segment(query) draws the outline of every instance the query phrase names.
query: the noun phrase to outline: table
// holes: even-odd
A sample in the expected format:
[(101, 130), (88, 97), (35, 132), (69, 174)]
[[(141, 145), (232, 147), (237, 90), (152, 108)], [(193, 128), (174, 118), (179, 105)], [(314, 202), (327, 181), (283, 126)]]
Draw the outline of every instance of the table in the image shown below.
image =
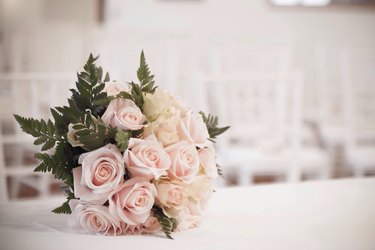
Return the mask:
[(46, 201), (27, 201), (4, 205), (0, 207), (0, 250), (25, 249), (29, 250), (38, 249), (78, 249), (82, 250), (89, 249), (194, 249), (375, 249), (375, 177), (365, 179), (349, 179), (299, 183), (295, 184), (279, 184), (236, 188), (218, 189), (214, 194), (204, 222), (199, 228), (174, 234), (174, 240), (169, 240), (160, 235), (138, 236), (126, 236), (114, 237), (76, 234), (66, 229), (66, 215), (58, 215), (48, 212), (62, 202), (64, 198), (57, 198)]

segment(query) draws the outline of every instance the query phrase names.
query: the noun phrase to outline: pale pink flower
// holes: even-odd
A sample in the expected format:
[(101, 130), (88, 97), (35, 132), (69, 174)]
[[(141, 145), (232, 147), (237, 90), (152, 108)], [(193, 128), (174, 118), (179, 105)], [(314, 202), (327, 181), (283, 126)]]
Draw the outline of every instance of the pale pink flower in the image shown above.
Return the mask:
[(74, 182), (74, 193), (76, 198), (80, 198), (82, 201), (100, 204), (104, 204), (107, 199), (108, 201), (108, 196), (117, 186), (123, 182), (123, 177), (125, 173), (124, 161), (120, 152), (115, 145), (109, 144), (103, 147), (81, 155), (78, 162), (83, 165), (72, 169)]
[(143, 115), (141, 111), (132, 100), (120, 98), (118, 98), (111, 101), (102, 117), (104, 123), (112, 126), (118, 128), (125, 130), (138, 130), (143, 128), (143, 124), (146, 120), (145, 116)]
[(199, 170), (199, 162), (198, 153), (194, 145), (190, 144), (185, 141), (178, 141), (180, 142), (168, 146), (165, 150), (170, 157), (172, 163), (170, 168), (168, 171), (169, 176), (174, 179), (180, 180), (186, 183), (191, 183), (197, 174)]
[(145, 222), (140, 225), (140, 230), (145, 234), (149, 234), (156, 233), (162, 231), (162, 229), (157, 219), (157, 218), (152, 215), (150, 215)]
[(199, 149), (198, 152), (199, 156), (200, 164), (203, 168), (206, 175), (208, 177), (212, 179), (218, 177), (215, 155), (215, 150), (214, 148), (210, 143), (207, 147)]
[(116, 82), (112, 81), (110, 82), (104, 82), (105, 86), (103, 90), (103, 92), (106, 92), (108, 96), (115, 96), (121, 92), (124, 91), (124, 92), (128, 92), (129, 91), (129, 87), (128, 84), (124, 83)]
[(85, 204), (80, 203), (79, 201), (74, 199), (75, 200), (70, 200), (69, 204), (73, 213), (69, 217), (68, 221), (71, 228), (75, 230), (90, 233), (115, 236), (116, 235), (122, 235), (123, 231), (119, 221), (110, 216), (108, 207), (102, 206), (101, 205)]
[(159, 179), (161, 175), (166, 175), (166, 171), (170, 168), (171, 162), (169, 156), (153, 135), (152, 135), (143, 140), (135, 138), (130, 138), (128, 149), (124, 153), (124, 160), (127, 168), (133, 177), (138, 176), (143, 177), (149, 180), (153, 179)]
[(109, 209), (112, 216), (121, 220), (128, 225), (137, 225), (145, 222), (150, 215), (151, 208), (154, 204), (155, 196), (156, 198), (157, 192), (155, 186), (145, 179), (140, 177), (136, 177), (126, 181), (122, 184), (116, 188), (116, 190), (110, 194), (109, 203)]
[(206, 146), (210, 142), (208, 141), (209, 135), (206, 124), (204, 122), (201, 115), (199, 114), (195, 114), (191, 112), (188, 112), (181, 118), (181, 122), (178, 124), (177, 129), (180, 140), (185, 140), (190, 143), (192, 143), (196, 146), (201, 148)]

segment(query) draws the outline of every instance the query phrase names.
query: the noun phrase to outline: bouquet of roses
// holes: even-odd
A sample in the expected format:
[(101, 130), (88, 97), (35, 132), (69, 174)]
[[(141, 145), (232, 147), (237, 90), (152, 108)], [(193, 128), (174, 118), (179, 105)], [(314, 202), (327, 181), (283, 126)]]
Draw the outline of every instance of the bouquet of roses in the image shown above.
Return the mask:
[(72, 95), (68, 100), (68, 106), (51, 108), (53, 120), (40, 120), (14, 115), (23, 131), (36, 138), (34, 144), (42, 146), (41, 150), (46, 152), (35, 153), (35, 157), (41, 162), (34, 172), (50, 172), (67, 186), (67, 201), (52, 212), (70, 214), (69, 224), (73, 228), (84, 232), (109, 235), (152, 233), (163, 231), (169, 239), (172, 231), (180, 231), (197, 226), (203, 211), (213, 191), (213, 181), (221, 171), (215, 160), (214, 139), (229, 127), (218, 127), (218, 118), (202, 113), (196, 114), (170, 93), (155, 86), (154, 78), (151, 74), (142, 51), (137, 77), (140, 83), (133, 82), (126, 84), (111, 81), (108, 72), (104, 77), (102, 68), (95, 65), (96, 58), (91, 55), (84, 67), (84, 71), (77, 74), (76, 89), (71, 89)]

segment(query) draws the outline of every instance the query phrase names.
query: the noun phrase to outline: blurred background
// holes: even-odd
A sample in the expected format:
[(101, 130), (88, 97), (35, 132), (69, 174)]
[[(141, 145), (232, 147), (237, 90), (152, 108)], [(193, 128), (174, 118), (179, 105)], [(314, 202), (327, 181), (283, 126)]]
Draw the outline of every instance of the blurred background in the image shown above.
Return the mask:
[(74, 87), (76, 74), (91, 53), (100, 55), (99, 64), (118, 81), (135, 81), (140, 52), (143, 48), (152, 72), (156, 75), (157, 84), (180, 96), (196, 111), (202, 110), (219, 116), (221, 125), (231, 125), (231, 129), (217, 142), (218, 160), (227, 178), (217, 184), (223, 186), (268, 184), (340, 178), (364, 178), (375, 174), (375, 1), (369, 0), (100, 0), (0, 0), (0, 182), (3, 201), (30, 198), (41, 198), (60, 193), (59, 186), (50, 175), (32, 173), (37, 163), (32, 155), (40, 149), (32, 144), (32, 139), (21, 133), (12, 116), (13, 112), (28, 117), (49, 118), (49, 107), (64, 104), (69, 94), (68, 88)]

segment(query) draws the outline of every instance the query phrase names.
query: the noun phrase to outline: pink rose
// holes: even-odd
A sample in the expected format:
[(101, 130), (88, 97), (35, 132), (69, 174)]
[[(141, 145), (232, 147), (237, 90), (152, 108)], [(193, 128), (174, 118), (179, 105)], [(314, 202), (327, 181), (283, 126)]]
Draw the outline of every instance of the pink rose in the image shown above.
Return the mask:
[(145, 116), (143, 115), (141, 111), (132, 100), (120, 98), (118, 98), (111, 101), (102, 117), (104, 123), (112, 126), (118, 128), (125, 130), (138, 130), (143, 128), (143, 124), (146, 120)]
[(179, 212), (185, 208), (189, 201), (187, 192), (184, 187), (182, 183), (176, 182), (162, 182), (156, 185), (158, 195), (157, 199), (157, 203), (161, 205), (165, 214), (170, 217), (176, 217)]
[(201, 220), (202, 213), (198, 204), (194, 203), (195, 202), (190, 202), (188, 205), (184, 210), (180, 212), (176, 219), (177, 219), (178, 223), (176, 230), (177, 231), (183, 231), (188, 229), (197, 227), (200, 224)]
[(108, 201), (108, 196), (118, 185), (122, 183), (125, 172), (124, 162), (121, 154), (117, 147), (111, 144), (109, 144), (103, 147), (81, 155), (78, 162), (83, 165), (73, 169), (74, 189), (75, 197), (80, 199), (85, 202), (91, 202), (100, 204), (104, 204), (107, 199)]
[(72, 229), (79, 230), (88, 233), (93, 233), (98, 234), (115, 236), (116, 235), (121, 235), (123, 232), (121, 227), (120, 222), (115, 220), (110, 216), (108, 207), (102, 206), (100, 205), (82, 204), (77, 200), (72, 200), (69, 202), (72, 212), (69, 218), (69, 224)]
[(172, 163), (170, 168), (168, 172), (171, 178), (174, 178), (182, 181), (186, 183), (191, 183), (199, 170), (199, 163), (198, 154), (196, 149), (194, 145), (190, 144), (185, 141), (181, 141), (179, 142), (168, 146), (165, 150), (169, 155)]
[(139, 177), (135, 177), (125, 182), (121, 185), (117, 187), (115, 191), (110, 194), (109, 205), (110, 213), (114, 218), (118, 218), (124, 222), (128, 225), (137, 225), (145, 222), (149, 216), (151, 209), (154, 204), (154, 200), (157, 194), (155, 186), (145, 179)]
[(200, 114), (194, 114), (191, 112), (187, 112), (184, 117), (183, 116), (180, 123), (177, 127), (177, 129), (180, 139), (186, 140), (187, 142), (194, 143), (196, 146), (201, 148), (206, 146), (208, 143), (209, 134), (206, 125), (203, 120)]
[(121, 225), (123, 231), (125, 235), (131, 235), (150, 234), (156, 233), (162, 231), (162, 229), (158, 221), (157, 222), (157, 218), (152, 215), (150, 215), (146, 220), (144, 223), (136, 225), (129, 225), (122, 222)]
[(108, 96), (115, 96), (118, 94), (123, 91), (127, 92), (129, 91), (129, 87), (128, 85), (124, 83), (114, 82), (105, 82), (105, 87), (103, 90), (103, 92), (106, 92)]
[(157, 219), (157, 218), (152, 215), (150, 216), (149, 216), (145, 222), (140, 225), (140, 230), (143, 232), (141, 233), (150, 234), (156, 233), (161, 231), (162, 229)]
[(214, 148), (210, 143), (207, 147), (199, 149), (198, 152), (201, 165), (202, 166), (207, 177), (211, 178), (212, 179), (216, 178), (218, 175), (215, 157), (215, 150)]
[(140, 225), (130, 225), (123, 223), (122, 224), (122, 228), (124, 232), (125, 235), (138, 235), (142, 234), (142, 229), (141, 231)]
[(129, 143), (128, 149), (124, 153), (124, 160), (127, 168), (133, 177), (138, 176), (143, 177), (149, 180), (153, 179), (153, 178), (157, 179), (161, 176), (166, 174), (171, 164), (170, 158), (163, 148), (156, 139), (153, 135), (152, 135), (143, 140), (142, 139), (130, 138)]

